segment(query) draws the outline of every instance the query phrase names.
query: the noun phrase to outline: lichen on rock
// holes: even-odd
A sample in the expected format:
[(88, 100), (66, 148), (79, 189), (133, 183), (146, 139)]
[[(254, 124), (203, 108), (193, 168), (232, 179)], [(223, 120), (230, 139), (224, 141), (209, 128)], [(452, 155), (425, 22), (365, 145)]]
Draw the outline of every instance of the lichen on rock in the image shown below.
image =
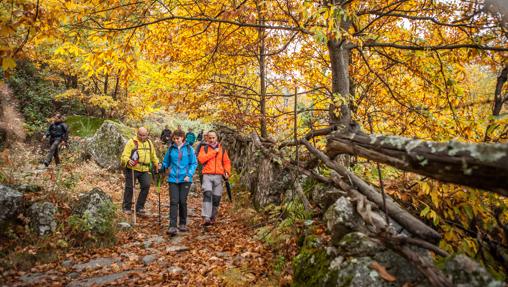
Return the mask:
[(120, 157), (127, 142), (130, 138), (134, 137), (135, 133), (134, 129), (131, 128), (122, 124), (107, 120), (106, 120), (92, 138), (87, 139), (85, 148), (86, 154), (100, 166), (104, 168), (113, 169), (118, 169), (120, 166)]

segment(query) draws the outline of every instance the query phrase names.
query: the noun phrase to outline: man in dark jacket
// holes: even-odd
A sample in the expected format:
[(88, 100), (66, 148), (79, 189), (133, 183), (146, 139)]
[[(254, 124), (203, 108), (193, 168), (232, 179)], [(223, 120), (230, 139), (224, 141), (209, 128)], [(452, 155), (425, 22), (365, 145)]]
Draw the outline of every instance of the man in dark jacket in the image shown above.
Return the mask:
[(162, 132), (160, 137), (161, 141), (165, 144), (167, 144), (171, 143), (171, 137), (172, 133), (170, 129), (169, 129), (167, 125), (166, 125), (164, 130)]
[(55, 163), (57, 166), (60, 162), (59, 155), (59, 148), (60, 144), (65, 145), (68, 139), (68, 129), (67, 125), (63, 122), (63, 118), (61, 114), (57, 113), (54, 118), (52, 123), (49, 127), (46, 133), (43, 138), (44, 139), (48, 138), (51, 146), (47, 156), (43, 163), (47, 168), (51, 162), (54, 157)]
[(198, 133), (196, 141), (199, 142), (201, 142), (203, 139), (204, 130), (202, 130)]

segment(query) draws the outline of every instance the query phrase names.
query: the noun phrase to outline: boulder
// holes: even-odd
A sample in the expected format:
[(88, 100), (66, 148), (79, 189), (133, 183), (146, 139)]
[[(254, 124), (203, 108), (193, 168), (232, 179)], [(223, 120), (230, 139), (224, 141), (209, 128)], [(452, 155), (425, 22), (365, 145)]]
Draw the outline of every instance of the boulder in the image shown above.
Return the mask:
[(446, 262), (444, 268), (444, 272), (451, 275), (454, 286), (469, 287), (478, 287), (483, 286), (496, 287), (500, 287), (505, 286), (503, 282), (497, 281), (478, 263), (466, 256), (461, 254), (450, 257)]
[(344, 262), (341, 257), (339, 257), (332, 261), (330, 269), (336, 272), (335, 283), (329, 286), (366, 286), (373, 287), (396, 286), (400, 285), (393, 285), (383, 280), (376, 271), (368, 267), (374, 262), (371, 258), (365, 257), (353, 258)]
[(104, 232), (98, 229), (103, 228), (106, 226), (110, 226), (113, 222), (105, 222), (112, 219), (107, 217), (105, 212), (110, 212), (111, 214), (112, 210), (104, 210), (108, 207), (114, 208), (113, 203), (111, 197), (99, 188), (93, 188), (90, 192), (86, 193), (79, 198), (77, 203), (73, 206), (72, 215), (82, 217), (86, 217), (88, 223), (97, 232), (101, 233)]
[(92, 138), (86, 140), (85, 149), (86, 156), (92, 159), (101, 167), (113, 170), (120, 168), (120, 157), (127, 141), (135, 135), (135, 131), (133, 129), (122, 124), (107, 120), (106, 120)]
[(293, 274), (294, 272), (292, 286), (334, 286), (333, 283), (337, 279), (333, 276), (337, 273), (330, 269), (330, 264), (332, 257), (325, 252), (325, 247), (319, 238), (311, 235), (304, 238), (304, 240), (301, 248), (293, 260)]
[(10, 219), (15, 218), (20, 212), (23, 207), (24, 202), (22, 193), (4, 185), (0, 185), (0, 225), (6, 221)]
[(36, 233), (41, 236), (53, 233), (57, 227), (57, 223), (54, 217), (57, 210), (53, 204), (49, 202), (36, 202), (31, 205), (28, 211), (28, 216), (30, 219), (30, 226), (32, 230)]
[(386, 249), (382, 243), (376, 240), (371, 238), (364, 234), (360, 232), (352, 232), (347, 234), (339, 241), (337, 249), (337, 253), (343, 256), (354, 256), (358, 257), (365, 256), (371, 256)]
[(326, 222), (327, 228), (330, 232), (332, 236), (332, 241), (334, 245), (341, 240), (343, 236), (353, 231), (361, 230), (364, 224), (362, 219), (356, 212), (353, 205), (347, 197), (341, 197), (336, 200), (334, 204), (330, 206), (323, 216), (324, 221)]
[(312, 201), (324, 211), (325, 211), (333, 204), (334, 204), (337, 199), (345, 194), (345, 192), (338, 189), (334, 187), (328, 186), (316, 185), (311, 193)]
[(38, 185), (32, 184), (21, 184), (17, 185), (14, 185), (13, 188), (21, 192), (26, 193), (34, 193), (42, 191), (42, 187)]

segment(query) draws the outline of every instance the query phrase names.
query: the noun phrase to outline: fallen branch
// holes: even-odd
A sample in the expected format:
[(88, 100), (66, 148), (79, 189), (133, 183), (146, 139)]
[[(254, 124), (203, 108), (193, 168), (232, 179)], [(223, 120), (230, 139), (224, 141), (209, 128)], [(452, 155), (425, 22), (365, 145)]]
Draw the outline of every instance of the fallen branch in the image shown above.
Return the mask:
[[(306, 134), (304, 138), (307, 140), (309, 140), (315, 137), (327, 135), (336, 130), (337, 130), (337, 127), (333, 126), (317, 130), (314, 130)], [(279, 145), (279, 149), (290, 146), (295, 146), (303, 143), (300, 141), (298, 141), (292, 140), (283, 142)]]
[[(401, 207), (388, 196), (386, 199), (386, 206), (388, 215), (396, 221), (407, 230), (418, 237), (428, 241), (435, 242), (441, 239), (441, 235), (436, 231), (419, 220)], [(357, 188), (359, 192), (366, 196), (371, 201), (381, 207), (383, 203), (381, 194), (373, 187), (345, 168), (330, 160), (325, 154), (314, 147), (307, 140), (301, 140), (308, 150), (319, 158), (329, 167), (337, 172), (341, 176)]]
[(508, 196), (508, 185), (506, 184), (508, 176), (508, 144), (484, 144), (462, 143), (454, 141), (444, 142), (436, 142), (392, 136), (380, 136), (346, 132), (336, 132), (328, 137), (327, 154), (330, 158), (343, 153), (360, 156), (374, 161), (384, 163), (408, 171), (416, 173), (445, 182), (449, 182), (468, 186), (492, 191), (504, 196)]

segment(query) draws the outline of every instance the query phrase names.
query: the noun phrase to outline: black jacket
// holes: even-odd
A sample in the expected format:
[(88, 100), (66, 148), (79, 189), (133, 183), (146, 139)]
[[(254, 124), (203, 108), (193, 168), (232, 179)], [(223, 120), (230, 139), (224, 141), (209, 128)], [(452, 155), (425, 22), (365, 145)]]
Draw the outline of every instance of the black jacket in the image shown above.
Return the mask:
[(50, 125), (46, 133), (46, 137), (50, 137), (50, 140), (54, 140), (58, 138), (60, 138), (65, 141), (67, 141), (68, 137), (68, 127), (65, 123), (61, 122), (57, 122)]
[(167, 129), (164, 129), (161, 134), (160, 138), (163, 143), (167, 143), (171, 141), (171, 137), (172, 133), (171, 130)]

